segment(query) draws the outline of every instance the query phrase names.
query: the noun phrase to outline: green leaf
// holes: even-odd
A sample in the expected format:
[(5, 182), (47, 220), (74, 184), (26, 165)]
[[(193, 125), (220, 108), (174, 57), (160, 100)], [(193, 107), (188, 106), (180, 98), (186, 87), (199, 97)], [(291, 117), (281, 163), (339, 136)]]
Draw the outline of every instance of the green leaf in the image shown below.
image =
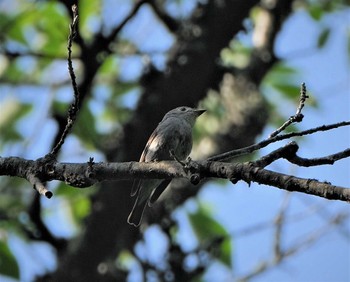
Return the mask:
[(87, 197), (83, 197), (79, 196), (81, 197), (75, 199), (74, 202), (74, 204), (72, 206), (72, 210), (73, 216), (76, 222), (79, 223), (80, 223), (82, 219), (83, 219), (88, 215), (91, 210), (91, 205), (90, 201)]
[(296, 76), (297, 78), (298, 72), (295, 68), (290, 67), (287, 65), (281, 62), (272, 67), (272, 68), (264, 78), (263, 83), (268, 85), (279, 84), (283, 83), (284, 84), (294, 80)]
[(274, 88), (283, 95), (285, 96), (285, 97), (297, 102), (300, 95), (300, 86), (296, 85), (288, 84), (279, 84), (277, 83), (271, 86)]
[(232, 253), (232, 246), (230, 238), (226, 238), (221, 242), (220, 249), (220, 261), (221, 261), (226, 265), (230, 267), (232, 266), (232, 261), (231, 257)]
[(232, 247), (231, 242), (231, 237), (223, 226), (215, 220), (214, 220), (209, 211), (200, 206), (197, 212), (189, 215), (189, 219), (196, 235), (199, 241), (203, 244), (209, 244), (213, 252), (214, 256), (227, 266), (231, 267), (232, 263), (231, 258)]
[(308, 10), (310, 15), (314, 20), (319, 21), (322, 17), (324, 15), (324, 11), (321, 6), (316, 4), (317, 5), (314, 5), (310, 6), (309, 10)]
[(105, 75), (110, 76), (111, 74), (115, 75), (118, 68), (117, 59), (117, 57), (113, 55), (112, 55), (105, 57), (102, 64), (98, 72), (99, 76), (101, 76)]
[(19, 268), (17, 262), (15, 258), (11, 252), (6, 242), (0, 241), (0, 274), (11, 277), (17, 279), (19, 279)]
[(70, 104), (55, 100), (52, 105), (53, 113), (62, 115), (62, 116), (66, 117), (69, 106), (69, 105)]
[(285, 75), (283, 76), (290, 75), (294, 75), (298, 73), (298, 71), (294, 68), (287, 65), (281, 62), (281, 63), (276, 64), (273, 68), (273, 71), (281, 75)]
[(65, 9), (61, 9), (61, 6), (53, 2), (42, 4), (38, 13), (38, 20), (36, 24), (37, 30), (42, 37), (45, 38), (45, 43), (41, 46), (40, 50), (42, 53), (59, 56), (64, 56), (66, 52), (66, 47), (69, 30), (69, 23), (68, 16)]
[(61, 182), (55, 190), (55, 195), (63, 198), (70, 203), (68, 208), (66, 210), (77, 225), (81, 224), (83, 219), (88, 215), (91, 210), (91, 204), (89, 196), (93, 193), (93, 189), (76, 189), (62, 182)]
[(269, 72), (264, 78), (262, 84), (262, 89), (265, 89), (266, 86), (268, 90), (264, 92), (270, 93), (271, 89), (275, 90), (284, 96), (284, 98), (287, 98), (295, 102), (299, 101), (298, 97), (300, 96), (300, 86), (299, 82), (300, 80), (298, 71), (282, 63), (280, 63), (273, 67)]
[(208, 238), (212, 238), (217, 236), (226, 234), (224, 227), (215, 220), (212, 217), (208, 211), (207, 211), (201, 206), (196, 213), (190, 214), (189, 213), (189, 218), (193, 228), (197, 236), (200, 241), (204, 241), (208, 239)]
[(23, 15), (19, 15), (15, 17), (14, 17), (8, 21), (5, 25), (6, 34), (6, 37), (10, 39), (18, 42), (24, 45), (28, 45), (28, 43), (25, 37), (24, 26), (24, 22), (26, 21), (26, 17)]
[(3, 74), (3, 78), (6, 80), (13, 82), (24, 82), (22, 81), (25, 74), (21, 68), (20, 68), (18, 63), (18, 59), (16, 59), (11, 62), (6, 69)]
[(320, 35), (319, 35), (317, 43), (317, 47), (319, 48), (323, 48), (328, 41), (330, 33), (330, 28), (324, 28)]
[(48, 3), (40, 2), (32, 3), (30, 4), (16, 15), (11, 17), (0, 27), (2, 32), (6, 34), (6, 38), (28, 47), (33, 51), (54, 56), (63, 56), (66, 52), (66, 45), (69, 28), (69, 19), (67, 11), (61, 4), (52, 1), (46, 2)]

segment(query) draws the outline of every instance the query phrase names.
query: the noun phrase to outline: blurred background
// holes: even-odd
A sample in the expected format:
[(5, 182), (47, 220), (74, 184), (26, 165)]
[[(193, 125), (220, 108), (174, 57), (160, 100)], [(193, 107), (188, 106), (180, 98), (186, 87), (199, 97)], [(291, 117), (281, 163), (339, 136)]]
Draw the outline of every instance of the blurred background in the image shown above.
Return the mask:
[[(263, 140), (294, 113), (298, 104), (301, 83), (305, 82), (310, 97), (305, 104), (303, 122), (289, 127), (287, 131), (302, 130), (347, 120), (350, 116), (350, 11), (348, 1), (276, 0), (220, 0), (183, 1), (151, 0), (143, 1), (108, 0), (90, 1), (0, 0), (0, 155), (37, 159), (50, 151), (65, 126), (67, 110), (74, 96), (67, 67), (67, 41), (71, 19), (71, 7), (75, 2), (79, 9), (79, 31), (73, 43), (73, 63), (81, 96), (81, 108), (78, 118), (59, 155), (59, 162), (86, 162), (92, 156), (95, 162), (137, 161), (150, 134), (167, 111), (181, 105), (204, 108), (208, 111), (198, 120), (194, 132), (195, 142), (191, 157), (198, 160)], [(25, 180), (1, 176), (0, 181), (0, 281), (318, 281), (350, 281), (350, 211), (348, 203), (328, 200), (300, 193), (291, 193), (268, 186), (240, 182), (236, 184), (222, 180), (207, 180), (194, 187), (185, 180), (174, 180), (159, 202), (147, 212), (139, 229), (130, 226), (125, 222), (134, 200), (129, 197), (132, 181), (105, 182), (86, 189), (77, 189), (56, 181), (47, 184), (54, 194), (52, 199), (41, 198)], [(300, 177), (311, 178), (350, 188), (350, 159), (343, 159), (330, 166), (302, 168), (281, 160), (270, 165), (268, 169)], [(300, 146), (299, 155), (306, 158), (322, 157), (349, 148), (350, 130), (346, 127), (295, 139)], [(290, 141), (286, 140), (269, 146), (258, 152), (235, 161), (255, 160)]]

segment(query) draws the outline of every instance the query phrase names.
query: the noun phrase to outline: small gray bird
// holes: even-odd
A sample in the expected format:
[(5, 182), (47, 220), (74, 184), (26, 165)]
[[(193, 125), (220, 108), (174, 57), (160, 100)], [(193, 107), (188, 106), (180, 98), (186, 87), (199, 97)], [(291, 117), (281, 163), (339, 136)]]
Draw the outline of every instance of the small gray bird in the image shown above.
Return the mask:
[[(146, 162), (166, 160), (172, 160), (171, 151), (178, 160), (185, 160), (189, 155), (192, 148), (192, 129), (198, 116), (199, 116), (206, 111), (183, 106), (174, 109), (165, 114), (163, 118), (151, 135), (141, 155), (139, 162)], [(147, 204), (150, 206), (154, 203), (172, 180), (153, 179), (148, 180), (141, 180), (135, 181), (131, 192), (131, 196), (137, 195), (133, 208), (128, 218), (128, 223), (136, 227), (140, 225), (143, 213)]]

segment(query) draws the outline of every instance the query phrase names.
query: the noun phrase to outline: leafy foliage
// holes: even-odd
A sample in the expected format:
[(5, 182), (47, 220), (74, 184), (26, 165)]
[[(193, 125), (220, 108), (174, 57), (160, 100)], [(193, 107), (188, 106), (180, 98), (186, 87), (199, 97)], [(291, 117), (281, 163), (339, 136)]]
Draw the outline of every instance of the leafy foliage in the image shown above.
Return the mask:
[(15, 279), (19, 279), (19, 268), (17, 262), (7, 244), (7, 242), (1, 241), (0, 242), (0, 274), (11, 277)]
[(231, 236), (222, 225), (213, 218), (211, 213), (207, 208), (206, 210), (201, 204), (196, 213), (189, 214), (189, 217), (191, 224), (200, 243), (204, 248), (209, 250), (209, 252), (221, 262), (231, 268), (232, 264), (231, 257), (232, 253)]

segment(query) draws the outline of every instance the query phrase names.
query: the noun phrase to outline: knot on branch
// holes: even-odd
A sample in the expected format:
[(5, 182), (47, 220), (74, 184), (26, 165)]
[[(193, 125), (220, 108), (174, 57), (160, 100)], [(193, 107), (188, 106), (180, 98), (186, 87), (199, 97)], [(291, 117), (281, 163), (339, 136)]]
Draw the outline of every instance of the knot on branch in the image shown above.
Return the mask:
[(36, 172), (37, 173), (41, 174), (42, 177), (45, 178), (45, 181), (49, 179), (48, 175), (52, 175), (54, 173), (55, 169), (55, 165), (57, 161), (55, 155), (50, 153), (43, 157), (36, 160), (35, 165), (33, 168)]
[(293, 122), (301, 122), (303, 120), (304, 116), (304, 115), (300, 113), (300, 114), (295, 115), (290, 117), (291, 121), (291, 122), (295, 123)]
[(227, 167), (223, 165), (222, 164), (219, 168), (218, 173), (218, 177), (224, 178), (228, 178), (229, 180), (232, 184), (236, 184), (241, 178), (237, 176), (237, 174), (232, 171), (228, 171)]
[(261, 170), (262, 172), (262, 168), (258, 166), (257, 167), (255, 162), (248, 162), (248, 165), (249, 169), (245, 178), (242, 179), (248, 184), (249, 188), (251, 184), (251, 179), (255, 179), (255, 177)]
[(189, 179), (191, 183), (195, 185), (199, 184), (199, 183), (202, 178), (201, 174), (201, 170), (200, 165), (196, 162), (192, 161), (192, 160), (189, 156), (186, 161), (186, 163), (184, 167), (185, 172), (189, 175)]
[(282, 147), (280, 152), (282, 157), (289, 159), (296, 156), (296, 154), (299, 148), (298, 144), (294, 141), (291, 142), (286, 145), (287, 146)]
[(200, 175), (196, 173), (197, 174), (192, 174), (190, 177), (190, 182), (195, 185), (199, 184), (199, 183), (201, 179)]
[(74, 173), (72, 172), (64, 175), (65, 181), (66, 184), (79, 188), (85, 188), (90, 186), (94, 184), (96, 182), (89, 178), (81, 175), (78, 173)]

